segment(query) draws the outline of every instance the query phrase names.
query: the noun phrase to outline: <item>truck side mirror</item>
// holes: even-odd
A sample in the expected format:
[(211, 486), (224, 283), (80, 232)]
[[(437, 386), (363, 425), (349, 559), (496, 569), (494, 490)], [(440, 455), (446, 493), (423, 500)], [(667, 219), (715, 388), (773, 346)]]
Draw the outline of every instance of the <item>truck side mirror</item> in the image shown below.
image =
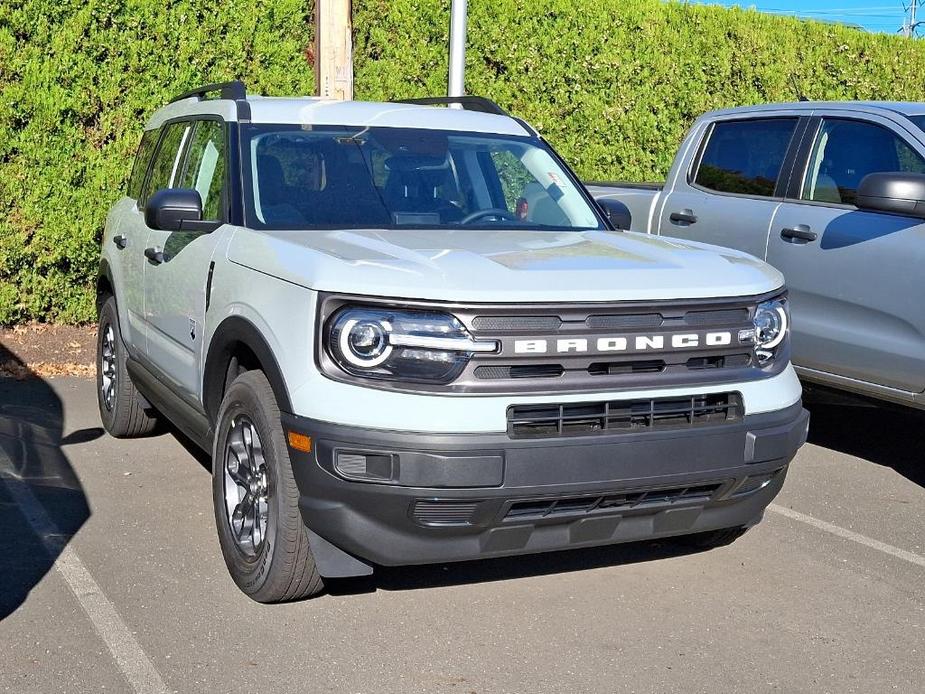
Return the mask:
[(925, 219), (925, 174), (893, 172), (880, 172), (870, 174), (864, 177), (858, 187), (856, 205), (862, 209), (916, 217)]
[(627, 231), (631, 229), (632, 216), (628, 207), (621, 201), (611, 198), (600, 198), (595, 200), (599, 208), (607, 219), (611, 222), (615, 229)]
[(148, 200), (145, 206), (144, 216), (146, 225), (152, 229), (168, 231), (206, 231), (202, 227), (203, 206), (200, 194), (195, 189), (181, 189), (175, 188), (158, 190)]

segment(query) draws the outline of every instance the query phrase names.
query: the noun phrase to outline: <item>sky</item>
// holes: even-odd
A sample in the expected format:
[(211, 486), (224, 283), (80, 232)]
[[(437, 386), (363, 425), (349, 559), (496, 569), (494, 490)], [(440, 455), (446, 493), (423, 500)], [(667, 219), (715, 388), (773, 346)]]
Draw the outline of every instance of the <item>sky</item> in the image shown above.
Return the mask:
[[(869, 31), (893, 33), (901, 28), (910, 0), (740, 0), (736, 2), (725, 0), (705, 0), (711, 4), (738, 5), (744, 8), (753, 7), (761, 11), (860, 25)], [(925, 2), (919, 1), (919, 18), (925, 20)], [(918, 31), (919, 36), (925, 35), (925, 26)]]

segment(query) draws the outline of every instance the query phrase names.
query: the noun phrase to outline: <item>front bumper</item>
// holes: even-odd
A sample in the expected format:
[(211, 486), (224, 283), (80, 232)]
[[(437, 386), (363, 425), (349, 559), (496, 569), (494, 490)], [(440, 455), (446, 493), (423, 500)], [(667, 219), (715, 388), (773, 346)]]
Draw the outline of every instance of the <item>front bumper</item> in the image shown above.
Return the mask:
[[(519, 440), (500, 434), (430, 434), (368, 430), (336, 425), (284, 414), (283, 428), (313, 437), (312, 453), (289, 449), (304, 519), (309, 529), (335, 547), (365, 561), (382, 565), (422, 564), (547, 551), (647, 539), (746, 525), (756, 521), (782, 487), (789, 463), (806, 438), (809, 416), (799, 402), (781, 411), (747, 416), (735, 423), (693, 429)], [(393, 479), (389, 484), (346, 480), (335, 471), (334, 458), (338, 453), (382, 455), (392, 461)]]

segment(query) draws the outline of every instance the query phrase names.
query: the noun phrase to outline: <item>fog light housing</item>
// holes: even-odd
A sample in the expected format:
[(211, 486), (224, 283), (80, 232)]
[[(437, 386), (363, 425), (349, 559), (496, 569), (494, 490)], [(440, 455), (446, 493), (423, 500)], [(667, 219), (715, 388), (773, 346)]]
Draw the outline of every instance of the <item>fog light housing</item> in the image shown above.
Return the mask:
[(392, 482), (396, 476), (396, 456), (391, 454), (348, 451), (338, 451), (335, 456), (334, 461), (335, 472), (346, 479), (361, 481), (378, 482)]

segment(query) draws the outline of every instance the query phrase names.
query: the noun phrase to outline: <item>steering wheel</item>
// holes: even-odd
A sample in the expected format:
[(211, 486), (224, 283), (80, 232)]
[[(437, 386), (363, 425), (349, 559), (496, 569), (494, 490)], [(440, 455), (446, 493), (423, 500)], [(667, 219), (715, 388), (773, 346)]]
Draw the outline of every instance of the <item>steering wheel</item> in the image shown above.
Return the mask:
[(492, 216), (511, 221), (520, 221), (515, 215), (506, 209), (502, 208), (489, 208), (491, 209), (479, 210), (469, 214), (460, 220), (459, 224), (466, 225), (482, 218)]

